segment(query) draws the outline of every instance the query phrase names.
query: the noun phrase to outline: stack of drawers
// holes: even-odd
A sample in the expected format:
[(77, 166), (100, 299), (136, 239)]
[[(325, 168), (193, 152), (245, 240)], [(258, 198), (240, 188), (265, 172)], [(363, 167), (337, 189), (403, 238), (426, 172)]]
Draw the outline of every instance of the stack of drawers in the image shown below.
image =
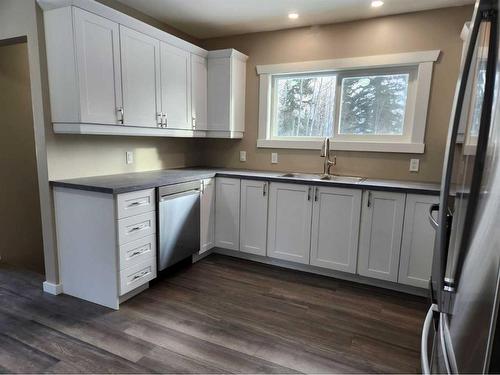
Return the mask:
[(156, 210), (155, 189), (148, 189), (135, 192), (126, 193), (117, 195), (116, 200), (118, 232), (119, 256), (119, 295), (122, 296), (145, 284), (156, 277), (157, 270), (156, 245)]

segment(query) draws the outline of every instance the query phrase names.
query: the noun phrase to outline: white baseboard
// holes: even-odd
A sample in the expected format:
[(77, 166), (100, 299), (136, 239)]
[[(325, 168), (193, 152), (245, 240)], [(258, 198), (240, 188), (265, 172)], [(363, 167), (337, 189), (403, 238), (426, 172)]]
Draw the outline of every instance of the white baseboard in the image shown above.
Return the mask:
[(56, 284), (46, 281), (44, 282), (43, 283), (43, 291), (50, 294), (54, 295), (58, 295), (62, 293), (62, 284)]

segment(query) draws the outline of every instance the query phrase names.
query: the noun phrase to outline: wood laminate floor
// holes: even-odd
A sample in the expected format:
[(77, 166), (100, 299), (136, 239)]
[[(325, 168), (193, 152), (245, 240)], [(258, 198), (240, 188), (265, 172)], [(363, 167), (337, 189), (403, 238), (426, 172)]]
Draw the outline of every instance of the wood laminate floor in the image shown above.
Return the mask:
[(182, 269), (152, 284), (148, 290), (123, 304), (118, 312), (67, 296), (53, 296), (41, 292), (42, 276), (9, 268), (0, 268), (0, 372), (111, 373), (308, 373), (406, 373), (419, 372), (419, 348), (420, 332), (427, 304), (424, 299), (320, 276), (288, 270), (219, 255), (212, 255), (195, 264)]

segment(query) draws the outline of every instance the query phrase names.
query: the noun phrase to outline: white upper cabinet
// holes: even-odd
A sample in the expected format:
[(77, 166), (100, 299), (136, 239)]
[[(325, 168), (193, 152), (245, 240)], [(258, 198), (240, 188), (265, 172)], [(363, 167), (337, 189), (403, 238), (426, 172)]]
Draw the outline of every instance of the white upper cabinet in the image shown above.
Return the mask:
[(435, 196), (412, 194), (408, 194), (406, 200), (406, 206), (401, 251), (399, 271), (399, 283), (415, 286), (415, 287), (428, 288), (432, 265), (435, 236), (435, 231), (430, 224), (429, 219), (429, 210), (431, 205), (438, 203), (439, 197)]
[(209, 51), (208, 58), (208, 136), (221, 136), (231, 138), (241, 138), (245, 130), (245, 103), (246, 81), (246, 64), (247, 56), (233, 49)]
[(215, 246), (215, 179), (213, 178), (202, 180), (201, 198), (200, 205), (200, 248), (199, 255), (209, 250)]
[(164, 32), (95, 1), (78, 2), (78, 7), (62, 2), (41, 2), (44, 18), (52, 120), (55, 133), (143, 136), (240, 138), (244, 135), (246, 63), (247, 56), (233, 49), (207, 51), (186, 41)]
[(161, 111), (159, 102), (160, 98), (160, 43), (158, 40), (123, 26), (120, 26), (121, 59), (122, 63), (122, 78), (123, 94), (124, 124), (131, 126), (158, 127), (158, 115)]
[(312, 199), (312, 187), (307, 185), (280, 183), (270, 183), (269, 202), (268, 235), (267, 256), (282, 259), (299, 263), (308, 264), (309, 262), (311, 227)]
[(268, 187), (269, 183), (266, 181), (241, 180), (241, 203), (240, 226), (240, 251), (253, 254), (266, 256), (267, 229), (268, 195)]
[(399, 193), (376, 191), (365, 191), (363, 198), (360, 238), (359, 242), (358, 265), (358, 273), (361, 275), (396, 282), (398, 279), (398, 273), (405, 204), (405, 193)]
[(190, 54), (189, 52), (162, 42), (160, 47), (161, 53), (161, 111), (164, 117), (164, 121), (167, 128), (180, 129), (192, 129), (191, 102), (191, 77)]
[(360, 222), (361, 200), (361, 190), (317, 186), (314, 191), (314, 198), (312, 222), (311, 247), (311, 255), (310, 264), (313, 265), (351, 273), (355, 273), (356, 269), (358, 249), (358, 239)]
[(119, 117), (116, 110), (122, 107), (121, 75), (119, 41), (119, 25), (104, 18), (84, 11), (78, 8), (73, 8), (75, 33), (75, 45), (76, 61), (78, 76), (79, 96), (81, 112), (81, 121), (87, 123), (114, 124), (119, 123)]
[(235, 178), (227, 178), (217, 177), (216, 181), (215, 236), (215, 242), (217, 247), (234, 250), (239, 250), (240, 208), (240, 180)]
[(207, 63), (207, 59), (191, 53), (191, 103), (192, 121), (193, 129), (202, 130), (207, 130), (207, 70), (208, 72)]

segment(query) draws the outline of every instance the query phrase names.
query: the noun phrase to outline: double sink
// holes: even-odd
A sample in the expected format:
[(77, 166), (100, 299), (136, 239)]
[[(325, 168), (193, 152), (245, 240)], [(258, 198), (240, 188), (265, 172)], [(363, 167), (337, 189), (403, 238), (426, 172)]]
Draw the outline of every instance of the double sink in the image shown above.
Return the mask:
[(278, 176), (278, 177), (293, 178), (311, 180), (325, 180), (335, 182), (339, 182), (350, 183), (354, 184), (359, 183), (365, 180), (367, 178), (351, 176), (327, 175), (317, 174), (295, 173), (286, 173)]

